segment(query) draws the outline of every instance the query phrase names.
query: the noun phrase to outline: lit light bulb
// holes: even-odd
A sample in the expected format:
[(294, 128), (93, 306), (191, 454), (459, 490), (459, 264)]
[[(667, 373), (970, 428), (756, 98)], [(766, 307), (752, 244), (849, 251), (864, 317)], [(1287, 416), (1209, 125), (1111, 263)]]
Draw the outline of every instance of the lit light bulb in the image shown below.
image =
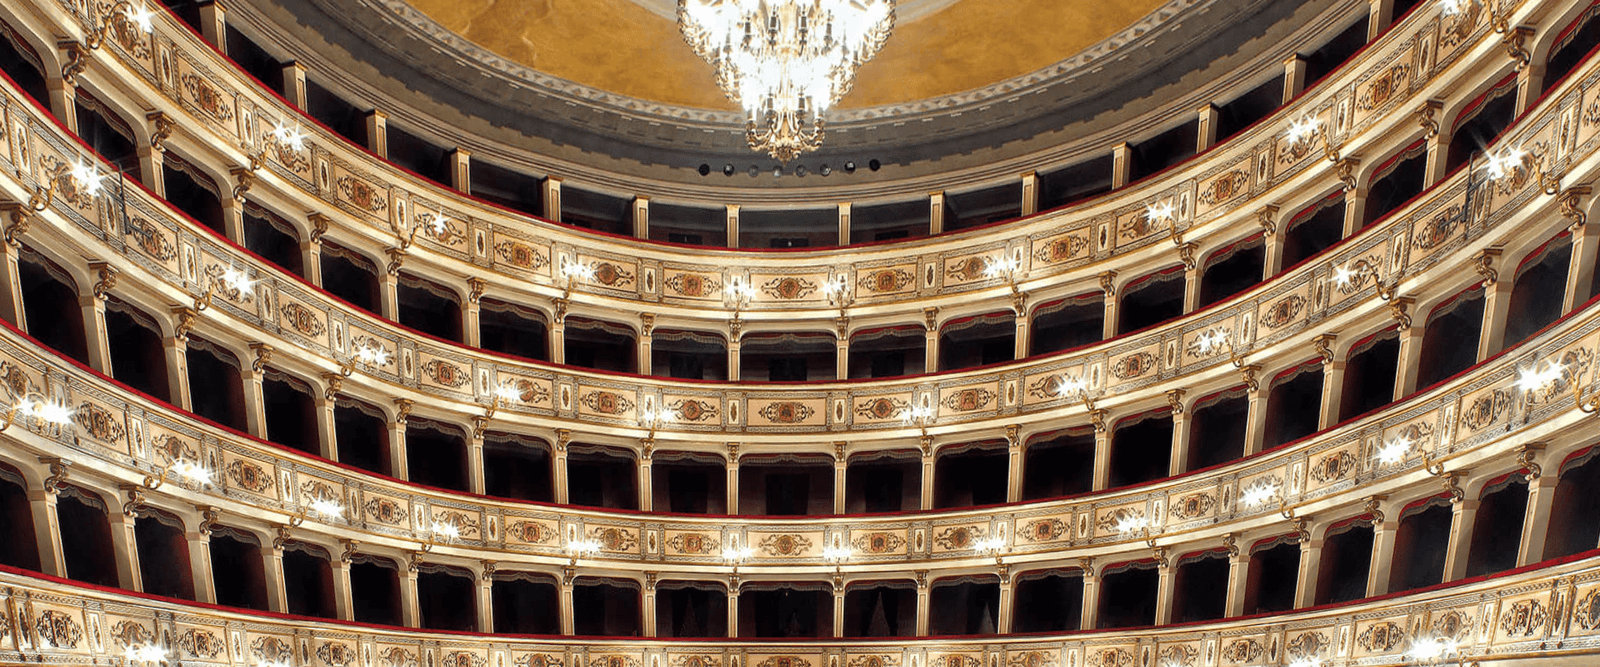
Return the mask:
[(1288, 667), (1320, 667), (1320, 661), (1313, 658), (1300, 658), (1291, 663)]
[(1377, 458), (1380, 463), (1387, 464), (1395, 464), (1403, 461), (1412, 448), (1413, 442), (1409, 437), (1401, 436), (1389, 441), (1382, 446), (1377, 453)]
[(1466, 12), (1474, 0), (1440, 0), (1440, 8), (1442, 15), (1449, 17), (1457, 16)]
[(1174, 217), (1176, 210), (1174, 205), (1170, 202), (1165, 201), (1158, 204), (1147, 205), (1145, 214), (1147, 219), (1152, 222), (1160, 222), (1171, 221)]
[(137, 26), (140, 31), (148, 34), (153, 31), (152, 20), (155, 14), (144, 5), (142, 4), (136, 6), (130, 5), (127, 10), (127, 16), (129, 20)]
[(1321, 128), (1321, 119), (1314, 117), (1308, 117), (1292, 121), (1286, 135), (1291, 146), (1297, 146), (1313, 138)]
[(275, 141), (281, 144), (286, 145), (296, 151), (300, 151), (304, 149), (304, 144), (305, 136), (298, 126), (288, 126), (280, 123), (272, 130), (271, 134)]
[(165, 662), (169, 652), (153, 644), (147, 643), (137, 646), (133, 646), (126, 649), (126, 656), (131, 662), (156, 663)]
[(1498, 180), (1514, 174), (1522, 166), (1527, 153), (1517, 147), (1507, 147), (1497, 154), (1491, 154), (1488, 158), (1486, 170), (1490, 179)]
[(566, 545), (566, 551), (575, 557), (580, 556), (592, 556), (598, 553), (601, 547), (597, 541), (588, 539), (569, 541)]
[(1227, 344), (1227, 336), (1221, 328), (1212, 329), (1200, 335), (1196, 340), (1199, 350), (1202, 355), (1208, 355), (1221, 348)]
[(249, 279), (248, 274), (243, 271), (230, 266), (223, 269), (220, 279), (231, 290), (239, 292), (242, 295), (250, 295), (253, 291), (253, 282)]
[(1088, 385), (1087, 380), (1080, 376), (1078, 377), (1063, 378), (1057, 386), (1056, 391), (1057, 395), (1063, 397), (1069, 397), (1083, 394), (1087, 389)]
[(822, 289), (826, 297), (831, 300), (842, 298), (848, 295), (849, 287), (849, 282), (847, 277), (843, 274), (832, 277), (823, 283)]
[(562, 276), (569, 281), (578, 280), (589, 281), (594, 279), (596, 274), (596, 268), (591, 264), (567, 260), (562, 267)]
[(90, 196), (96, 195), (99, 191), (106, 176), (100, 173), (96, 167), (86, 162), (78, 160), (69, 169), (69, 174), (79, 188), (85, 191)]
[(906, 409), (902, 418), (903, 422), (907, 424), (913, 424), (925, 422), (933, 417), (933, 410), (930, 406), (922, 405), (915, 405)]
[(343, 517), (344, 508), (341, 503), (336, 500), (321, 498), (315, 498), (309, 504), (310, 511), (327, 519), (334, 519)]
[(725, 292), (733, 301), (746, 301), (754, 297), (755, 291), (753, 285), (736, 276), (730, 279), (728, 283), (725, 287)]
[(1129, 515), (1121, 518), (1116, 525), (1116, 531), (1124, 533), (1130, 533), (1137, 532), (1148, 527), (1150, 522), (1146, 517)]
[(749, 559), (756, 551), (752, 548), (747, 546), (741, 547), (735, 545), (725, 548), (722, 554), (724, 560), (737, 563)]
[(369, 340), (357, 352), (357, 357), (362, 363), (373, 366), (379, 366), (386, 365), (389, 361), (391, 354), (381, 347)]
[(494, 389), (494, 396), (503, 402), (510, 402), (520, 400), (520, 392), (510, 383), (505, 383), (498, 386)]
[(975, 541), (972, 548), (980, 552), (993, 552), (1001, 550), (1005, 547), (1005, 540), (1001, 537), (998, 535)]
[(824, 548), (821, 556), (826, 560), (832, 562), (841, 562), (850, 558), (853, 552), (848, 546), (844, 547), (831, 546)]
[(1519, 369), (1516, 387), (1521, 391), (1531, 393), (1545, 391), (1563, 376), (1562, 366), (1545, 361), (1528, 368)]
[(1271, 500), (1278, 492), (1278, 486), (1276, 482), (1269, 480), (1263, 480), (1247, 488), (1241, 495), (1241, 502), (1247, 507), (1254, 507), (1259, 506)]
[(647, 409), (641, 412), (639, 419), (642, 425), (648, 428), (653, 429), (658, 428), (672, 420), (674, 413), (670, 410), (663, 407), (661, 408)]
[(461, 533), (459, 527), (453, 522), (442, 522), (434, 521), (431, 526), (431, 531), (436, 535), (443, 536), (448, 541), (453, 541), (459, 539)]
[(64, 426), (70, 423), (75, 411), (67, 405), (55, 402), (46, 402), (34, 400), (25, 400), (20, 406), (20, 412), (27, 416), (39, 419), (49, 424), (57, 426)]
[(984, 279), (990, 279), (1009, 276), (1020, 268), (1020, 260), (1013, 256), (1005, 256), (1001, 257), (987, 259), (983, 273)]
[(203, 485), (211, 485), (214, 478), (211, 470), (195, 462), (184, 460), (176, 462), (172, 467), (172, 471), (187, 482)]
[(1357, 272), (1353, 270), (1347, 265), (1335, 266), (1333, 278), (1337, 285), (1341, 289), (1348, 288)]

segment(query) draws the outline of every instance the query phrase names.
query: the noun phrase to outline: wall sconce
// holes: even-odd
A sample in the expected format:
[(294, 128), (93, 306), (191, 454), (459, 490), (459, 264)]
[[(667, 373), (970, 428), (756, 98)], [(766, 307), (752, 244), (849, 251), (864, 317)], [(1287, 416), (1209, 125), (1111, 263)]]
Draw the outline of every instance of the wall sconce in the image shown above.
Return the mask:
[(755, 288), (748, 280), (740, 276), (731, 276), (724, 288), (725, 302), (734, 309), (734, 320), (740, 319), (740, 314), (743, 308), (749, 305), (755, 294)]
[(1056, 396), (1069, 400), (1081, 400), (1090, 417), (1097, 432), (1104, 432), (1106, 427), (1104, 422), (1106, 411), (1096, 407), (1096, 398), (1091, 395), (1088, 380), (1081, 374), (1076, 377), (1063, 377), (1056, 387)]
[(398, 275), (409, 250), (414, 244), (417, 236), (424, 228), (429, 229), (434, 236), (441, 236), (448, 230), (447, 223), (449, 219), (444, 214), (441, 207), (438, 215), (428, 222), (419, 224), (412, 224), (408, 233), (401, 230), (399, 222), (391, 222), (391, 229), (395, 234), (398, 245), (384, 250), (391, 260), (386, 268), (389, 275)]
[(1346, 293), (1350, 293), (1361, 289), (1369, 278), (1373, 281), (1377, 295), (1383, 300), (1388, 301), (1395, 297), (1396, 285), (1386, 284), (1376, 268), (1372, 267), (1365, 259), (1359, 259), (1334, 268), (1332, 279), (1338, 289)]
[(166, 476), (169, 472), (177, 476), (181, 486), (195, 490), (212, 485), (214, 480), (214, 472), (197, 461), (193, 461), (179, 458), (168, 462), (155, 468), (153, 472), (144, 478), (143, 485), (150, 490), (157, 490), (164, 484)]
[(842, 317), (846, 308), (853, 304), (854, 298), (852, 293), (850, 280), (846, 274), (838, 274), (829, 278), (823, 282), (821, 289), (828, 302), (834, 307), (839, 309)]
[(222, 269), (221, 274), (216, 276), (207, 275), (207, 285), (203, 293), (194, 303), (193, 310), (201, 313), (211, 306), (213, 299), (219, 288), (226, 291), (230, 298), (237, 299), (252, 294), (254, 281), (250, 280), (247, 273), (230, 266)]
[[(103, 182), (108, 176), (100, 173), (97, 167), (80, 159), (76, 159), (70, 163), (62, 162), (47, 170), (44, 174), (43, 183), (34, 184), (35, 190), (26, 206), (34, 212), (42, 212), (50, 206), (55, 194), (60, 188), (61, 179), (70, 178), (74, 186), (90, 197), (97, 196), (103, 186)], [(13, 232), (8, 229), (8, 234), (14, 236), (23, 232), (24, 228)]]
[(1152, 551), (1155, 561), (1162, 567), (1167, 567), (1169, 563), (1166, 554), (1166, 548), (1157, 546), (1156, 538), (1151, 529), (1151, 520), (1145, 516), (1137, 516), (1129, 514), (1122, 517), (1116, 525), (1116, 530), (1126, 536), (1135, 537), (1141, 537)]
[(1276, 480), (1269, 478), (1263, 478), (1255, 481), (1251, 485), (1240, 490), (1239, 498), (1241, 503), (1248, 508), (1253, 508), (1264, 505), (1278, 498), (1281, 487)]
[(901, 417), (903, 425), (917, 427), (923, 436), (927, 436), (927, 428), (936, 421), (936, 414), (931, 406), (920, 404), (914, 404), (901, 409)]
[(118, 0), (104, 15), (100, 26), (85, 39), (85, 47), (91, 51), (99, 49), (112, 30), (120, 24), (129, 24), (140, 32), (147, 34), (153, 33), (152, 20), (155, 13), (142, 3), (136, 5), (128, 0)]
[(1295, 150), (1304, 144), (1313, 141), (1319, 142), (1324, 156), (1330, 163), (1338, 163), (1340, 158), (1339, 152), (1333, 147), (1325, 124), (1321, 119), (1314, 116), (1310, 116), (1292, 121), (1285, 137), (1289, 143), (1291, 150)]
[(309, 518), (314, 516), (325, 523), (330, 523), (334, 520), (344, 518), (344, 506), (336, 499), (323, 497), (319, 495), (302, 506), (297, 514), (291, 518), (289, 523), (290, 527), (299, 527)]
[(1499, 152), (1487, 154), (1484, 170), (1490, 184), (1509, 178), (1515, 179), (1517, 175), (1525, 170), (1537, 178), (1543, 192), (1548, 195), (1557, 195), (1560, 191), (1560, 177), (1551, 174), (1544, 169), (1542, 160), (1518, 146), (1505, 146)]
[(1230, 330), (1219, 325), (1203, 333), (1195, 340), (1199, 354), (1209, 356), (1225, 348), (1228, 352), (1231, 363), (1237, 368), (1242, 368), (1244, 364), (1244, 355), (1239, 353)]
[(565, 284), (562, 299), (565, 300), (569, 299), (577, 281), (589, 282), (595, 279), (597, 269), (592, 263), (582, 263), (569, 259), (564, 259), (559, 274)]
[(1463, 659), (1459, 644), (1456, 639), (1449, 637), (1436, 636), (1424, 634), (1412, 640), (1410, 647), (1405, 654), (1406, 659), (1420, 665), (1444, 665), (1454, 662), (1458, 665), (1462, 664)]
[(482, 439), (489, 423), (497, 413), (499, 408), (506, 404), (520, 399), (520, 392), (509, 383), (504, 383), (497, 386), (491, 394), (491, 403), (487, 406), (483, 415), (473, 417), (474, 428), (473, 435), (475, 439)]
[(70, 425), (76, 411), (64, 404), (42, 400), (44, 395), (35, 393), (27, 396), (6, 410), (0, 417), (0, 432), (4, 432), (21, 417), (36, 419), (53, 426), (62, 427)]
[(1400, 435), (1384, 443), (1375, 454), (1375, 459), (1379, 465), (1396, 465), (1404, 462), (1410, 453), (1415, 443), (1407, 435)]
[(984, 555), (993, 555), (997, 565), (1004, 565), (1003, 560), (1004, 552), (1007, 546), (1005, 539), (999, 535), (994, 535), (977, 541), (972, 546), (977, 553)]
[(297, 125), (291, 127), (279, 122), (275, 127), (263, 136), (264, 141), (261, 147), (248, 155), (249, 171), (254, 172), (259, 170), (264, 164), (267, 151), (276, 148), (287, 148), (296, 152), (304, 150), (306, 137)]
[(733, 574), (737, 575), (740, 564), (749, 559), (755, 554), (755, 549), (747, 545), (740, 548), (736, 537), (730, 536), (729, 546), (725, 547), (722, 553), (722, 558), (731, 565)]
[(168, 651), (153, 643), (147, 643), (136, 646), (130, 646), (125, 649), (124, 656), (129, 665), (154, 665), (167, 663), (169, 655)]
[(423, 542), (421, 549), (422, 553), (431, 553), (436, 545), (441, 543), (447, 545), (458, 541), (461, 536), (461, 530), (456, 517), (452, 516), (446, 521), (431, 521), (429, 528), (429, 532), (427, 540)]
[(831, 545), (824, 548), (822, 552), (822, 556), (825, 561), (835, 564), (836, 570), (836, 574), (842, 573), (842, 564), (850, 558), (853, 554), (853, 550), (847, 546), (839, 546)]
[(578, 540), (569, 540), (564, 547), (569, 556), (569, 567), (573, 567), (577, 565), (579, 558), (592, 558), (598, 555), (601, 549), (601, 545), (597, 541), (590, 539), (582, 539)]
[(340, 375), (344, 377), (350, 377), (357, 365), (364, 365), (370, 368), (378, 368), (390, 362), (391, 354), (374, 341), (369, 338), (364, 340), (360, 347), (340, 366)]
[(675, 415), (672, 411), (664, 407), (643, 408), (638, 417), (639, 424), (648, 430), (647, 443), (653, 443), (656, 431), (669, 423), (674, 419)]
[(1175, 205), (1169, 201), (1163, 201), (1159, 203), (1147, 205), (1144, 215), (1148, 224), (1153, 226), (1164, 224), (1169, 232), (1169, 238), (1178, 250), (1180, 258), (1186, 270), (1194, 270), (1197, 266), (1194, 254), (1197, 248), (1196, 244), (1184, 241), (1183, 232), (1178, 228)]

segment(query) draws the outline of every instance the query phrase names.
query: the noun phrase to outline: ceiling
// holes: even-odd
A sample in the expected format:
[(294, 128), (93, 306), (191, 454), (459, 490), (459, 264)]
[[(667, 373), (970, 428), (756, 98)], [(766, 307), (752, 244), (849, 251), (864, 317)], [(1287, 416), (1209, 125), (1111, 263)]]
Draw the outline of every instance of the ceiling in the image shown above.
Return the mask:
[[(710, 66), (693, 53), (685, 43), (672, 16), (673, 0), (409, 0), (412, 5), (437, 23), (488, 50), (543, 73), (624, 96), (679, 106), (726, 110), (737, 109), (716, 87)], [(841, 101), (839, 108), (860, 108), (903, 103), (964, 92), (1032, 72), (1068, 58), (1114, 34), (1155, 10), (1164, 0), (900, 0), (895, 31), (876, 58), (861, 69), (854, 90)]]

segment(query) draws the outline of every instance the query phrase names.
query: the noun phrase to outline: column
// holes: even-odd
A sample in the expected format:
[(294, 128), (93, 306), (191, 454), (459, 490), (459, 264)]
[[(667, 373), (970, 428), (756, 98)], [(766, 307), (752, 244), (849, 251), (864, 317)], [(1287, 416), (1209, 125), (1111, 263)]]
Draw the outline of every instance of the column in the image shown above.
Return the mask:
[(381, 110), (373, 109), (366, 114), (365, 121), (367, 148), (376, 155), (382, 158), (388, 158), (387, 133), (387, 113)]
[(847, 245), (851, 242), (852, 210), (852, 204), (848, 202), (838, 204), (838, 245)]
[(263, 372), (255, 370), (249, 364), (241, 368), (241, 379), (243, 387), (243, 397), (247, 431), (250, 435), (264, 440), (268, 438), (265, 417), (263, 378)]
[(552, 460), (554, 482), (553, 497), (555, 502), (559, 504), (566, 504), (568, 500), (568, 453), (566, 437), (558, 430), (558, 440)]
[(1391, 24), (1394, 18), (1394, 0), (1369, 0), (1369, 5), (1367, 41), (1371, 42), (1384, 32)]
[(1244, 615), (1244, 608), (1249, 580), (1249, 571), (1251, 560), (1250, 555), (1241, 549), (1240, 553), (1229, 555), (1229, 574), (1227, 598), (1225, 605), (1225, 618), (1232, 618)]
[(298, 109), (307, 110), (307, 93), (306, 76), (307, 68), (297, 61), (290, 61), (282, 66), (283, 89), (284, 97), (287, 101)]
[(649, 197), (639, 196), (632, 201), (632, 225), (634, 238), (650, 239), (649, 222)]
[(727, 354), (727, 372), (729, 381), (738, 381), (741, 376), (741, 363), (742, 337), (740, 332), (743, 324), (736, 326), (731, 326), (728, 337)]
[(1132, 149), (1130, 144), (1125, 142), (1112, 147), (1113, 162), (1112, 185), (1114, 189), (1125, 187), (1131, 181), (1132, 161)]
[(169, 395), (172, 399), (173, 404), (183, 410), (192, 411), (192, 405), (187, 368), (187, 348), (185, 340), (180, 340), (175, 337), (168, 336), (163, 340), (167, 363)]
[[(164, 198), (166, 195), (164, 185), (164, 153), (146, 144), (141, 144), (135, 149), (140, 162), (141, 182), (158, 196)], [(160, 112), (155, 112), (151, 116), (165, 116)]]
[(28, 490), (36, 543), (38, 549), (40, 566), (44, 574), (60, 577), (66, 577), (68, 573), (64, 561), (64, 554), (60, 536), (60, 529), (57, 511), (57, 494), (41, 489)]
[(1364, 185), (1358, 184), (1357, 188), (1345, 193), (1345, 212), (1343, 234), (1342, 238), (1348, 238), (1360, 230), (1365, 222), (1365, 199), (1368, 193), (1367, 189)]
[(1245, 456), (1250, 456), (1260, 452), (1264, 447), (1266, 422), (1268, 417), (1269, 401), (1267, 382), (1259, 380), (1258, 389), (1247, 391), (1248, 405), (1248, 419), (1245, 444)]
[[(1277, 233), (1266, 235), (1265, 240), (1265, 250), (1262, 280), (1267, 280), (1277, 275), (1283, 269), (1282, 264), (1284, 249), (1284, 241), (1286, 234), (1281, 230)], [(1280, 226), (1288, 221), (1280, 221)]]
[(642, 598), (643, 602), (642, 612), (643, 622), (643, 637), (658, 637), (658, 621), (656, 608), (657, 586), (657, 574), (653, 572), (646, 572)]
[(542, 201), (545, 218), (551, 222), (561, 222), (561, 191), (562, 179), (555, 176), (547, 176), (543, 183)]
[(192, 581), (196, 601), (201, 603), (216, 604), (216, 598), (210, 550), (210, 532), (191, 531), (186, 534)]
[(1545, 60), (1537, 60), (1531, 62), (1518, 73), (1517, 105), (1516, 112), (1519, 116), (1528, 109), (1539, 96), (1539, 92), (1543, 90)]
[(456, 147), (447, 155), (451, 165), (451, 187), (460, 192), (470, 194), (471, 190), (470, 169), (470, 151), (464, 148)]
[(736, 444), (729, 443), (729, 456), (726, 462), (726, 494), (725, 503), (727, 515), (738, 515), (739, 485), (740, 470)]
[(1083, 579), (1083, 589), (1080, 614), (1080, 630), (1093, 630), (1097, 627), (1098, 607), (1098, 586), (1099, 578), (1095, 573), (1092, 567), (1084, 570)]
[(917, 570), (916, 575), (917, 591), (916, 605), (916, 636), (924, 637), (929, 635), (931, 622), (930, 611), (930, 591), (927, 579), (927, 570)]
[(1214, 145), (1218, 138), (1218, 127), (1220, 120), (1219, 110), (1215, 105), (1208, 103), (1199, 107), (1197, 111), (1197, 119), (1198, 127), (1197, 136), (1196, 153), (1203, 153)]
[[(387, 443), (390, 455), (390, 475), (396, 479), (409, 480), (409, 472), (407, 458), (407, 418), (403, 416), (389, 422), (389, 429)], [(411, 406), (411, 401), (407, 399), (396, 399), (397, 407), (402, 411), (408, 413)], [(336, 447), (336, 442), (330, 439), (330, 448)], [(334, 421), (329, 419), (330, 425)]]
[(76, 93), (75, 87), (68, 84), (59, 76), (59, 72), (47, 72), (49, 101), (52, 114), (73, 134), (78, 134), (77, 118), (75, 101)]
[(728, 204), (725, 209), (726, 221), (726, 232), (728, 247), (732, 248), (736, 248), (740, 247), (738, 238), (740, 207), (739, 205)]
[(736, 577), (730, 577), (730, 584), (727, 596), (727, 630), (729, 638), (737, 638), (739, 634), (738, 626), (739, 616), (739, 602), (740, 588)]
[(564, 635), (573, 635), (575, 632), (573, 596), (573, 578), (570, 572), (562, 579), (560, 586), (558, 615), (560, 619), (560, 632)]
[(486, 280), (476, 277), (472, 277), (468, 279), (469, 285), (469, 297), (463, 311), (463, 336), (465, 345), (472, 347), (481, 347), (481, 300), (484, 290), (488, 284)]
[(1341, 410), (1342, 390), (1343, 379), (1346, 363), (1345, 359), (1340, 358), (1332, 362), (1323, 364), (1324, 379), (1319, 424), (1319, 430), (1330, 428), (1338, 422)]
[(391, 274), (386, 271), (380, 271), (378, 276), (380, 292), (380, 309), (382, 317), (393, 322), (398, 322), (398, 282), (397, 275)]
[(944, 231), (945, 205), (945, 196), (943, 192), (937, 192), (931, 193), (929, 198), (930, 208), (930, 234), (935, 235), (942, 233)]
[(1193, 269), (1185, 268), (1185, 288), (1183, 300), (1183, 313), (1191, 313), (1198, 309), (1199, 305), (1201, 281), (1202, 277), (1198, 261)]
[[(243, 224), (244, 211), (242, 193), (240, 198), (231, 197), (231, 193), (224, 184), (224, 195), (222, 203), (223, 211), (224, 233), (228, 239), (238, 245), (243, 246), (245, 242)], [(246, 173), (241, 169), (238, 173)]]
[(1171, 623), (1172, 612), (1175, 595), (1175, 568), (1171, 563), (1164, 565), (1158, 565), (1158, 587), (1157, 596), (1156, 625), (1167, 625)]
[(353, 592), (350, 574), (351, 563), (341, 558), (334, 558), (331, 564), (336, 613), (336, 619), (343, 621), (353, 621)]
[(834, 463), (834, 513), (838, 515), (846, 514), (846, 489), (848, 466), (848, 460), (843, 454), (844, 443), (835, 443), (837, 452)]
[[(1189, 458), (1189, 450), (1191, 445), (1190, 430), (1188, 423), (1189, 415), (1188, 411), (1172, 413), (1173, 432), (1169, 458), (1169, 476), (1178, 476), (1184, 472)], [(1249, 445), (1249, 437), (1247, 432), (1246, 439), (1246, 449)]]
[[(325, 390), (316, 393), (313, 397), (313, 401), (317, 416), (318, 438), (318, 452), (321, 457), (331, 461), (338, 461), (337, 428), (337, 397), (329, 398)], [(400, 440), (403, 449), (404, 435), (402, 426)], [(403, 469), (391, 465), (394, 472)], [(391, 461), (395, 460), (391, 453)]]
[(835, 361), (836, 371), (836, 380), (846, 380), (849, 376), (849, 346), (850, 342), (848, 328), (848, 320), (843, 320), (836, 333), (836, 357)]
[(930, 510), (934, 508), (935, 474), (935, 459), (930, 445), (923, 448), (923, 455), (921, 461), (920, 508), (924, 510)]
[(653, 375), (653, 344), (654, 314), (640, 313), (641, 326), (637, 344), (638, 366), (641, 375)]
[(1591, 297), (1590, 289), (1593, 279), (1596, 262), (1597, 251), (1600, 247), (1600, 234), (1596, 233), (1597, 225), (1586, 225), (1570, 230), (1574, 232), (1566, 291), (1562, 313), (1568, 313)]
[(92, 368), (108, 376), (112, 375), (112, 370), (108, 336), (106, 331), (105, 316), (105, 301), (89, 293), (79, 297), (89, 364)]
[(653, 462), (652, 451), (653, 445), (650, 440), (645, 440), (640, 458), (637, 479), (639, 510), (648, 512), (653, 509)]
[(1398, 369), (1393, 390), (1393, 400), (1397, 401), (1415, 392), (1420, 368), (1421, 351), (1426, 327), (1418, 325), (1401, 329), (1399, 333)]
[(313, 226), (313, 233), (310, 238), (302, 240), (300, 246), (304, 276), (307, 281), (318, 287), (322, 287), (321, 266), (321, 233), (326, 231), (332, 221), (326, 215), (319, 213), (312, 213), (308, 217)]
[(846, 589), (841, 582), (834, 586), (832, 599), (833, 603), (833, 619), (832, 638), (840, 638), (844, 637), (844, 619), (846, 592)]
[(469, 479), (469, 489), (471, 493), (482, 495), (486, 493), (485, 468), (483, 452), (484, 442), (482, 433), (475, 428), (469, 433), (467, 459)]
[[(1388, 564), (1393, 562), (1398, 524), (1398, 520), (1390, 518), (1374, 528), (1374, 538), (1367, 582), (1367, 597), (1387, 594), (1390, 586), (1390, 576)], [(1398, 508), (1393, 508), (1392, 512), (1398, 514)]]
[[(1447, 175), (1447, 160), (1449, 135), (1441, 131), (1426, 140), (1426, 171), (1424, 179), (1424, 187), (1437, 183)], [(1432, 100), (1425, 104), (1433, 105)], [(1436, 120), (1439, 112), (1435, 111)], [(1442, 105), (1438, 108), (1442, 110)]]
[(1481, 361), (1500, 351), (1504, 341), (1505, 328), (1508, 316), (1512, 290), (1514, 284), (1513, 277), (1509, 271), (1485, 291), (1484, 317), (1478, 349), (1478, 360)]
[[(1114, 289), (1107, 289), (1103, 292), (1104, 300), (1104, 310), (1102, 330), (1102, 340), (1109, 340), (1117, 335), (1119, 311), (1119, 304)], [(1102, 285), (1108, 285), (1109, 281), (1102, 274)]]
[(1015, 583), (1010, 575), (1002, 573), (999, 588), (997, 634), (1003, 635), (1011, 633), (1013, 624), (1014, 608), (1014, 591)]
[(1024, 451), (1022, 441), (1020, 437), (1013, 435), (1008, 443), (1007, 503), (1015, 503), (1021, 500), (1024, 469)]
[[(0, 241), (0, 271), (4, 271), (0, 278), (0, 317), (11, 323), (21, 330), (27, 331), (23, 294), (18, 264), (19, 248)], [(6, 225), (14, 224), (11, 219), (11, 215), (25, 215), (21, 205), (13, 203), (0, 207), (0, 215)]]
[(1530, 483), (1529, 494), (1517, 562), (1518, 567), (1538, 562), (1543, 560), (1555, 493), (1559, 481), (1556, 476), (1545, 474)]
[[(551, 323), (549, 339), (551, 363), (563, 364), (565, 355), (564, 333), (565, 327), (565, 302), (557, 303), (556, 316)], [(730, 379), (736, 379), (735, 377), (730, 375)]]
[(1324, 541), (1320, 539), (1301, 541), (1300, 546), (1300, 558), (1295, 603), (1295, 609), (1302, 609), (1314, 606), (1315, 602), (1322, 549)]
[[(403, 567), (399, 574), (402, 608), (402, 623), (405, 627), (414, 628), (420, 627), (420, 611), (418, 587), (418, 571), (409, 567)], [(566, 593), (563, 597), (570, 601), (570, 588), (564, 588)]]
[(282, 562), (283, 550), (269, 544), (261, 548), (266, 592), (269, 611), (281, 613), (287, 613), (287, 597)]
[(1303, 91), (1306, 83), (1305, 76), (1308, 62), (1299, 54), (1294, 54), (1287, 57), (1284, 61), (1284, 86), (1281, 100), (1283, 104), (1288, 104)]
[[(476, 587), (477, 620), (478, 632), (487, 634), (494, 632), (492, 575), (484, 573), (477, 576)], [(646, 618), (651, 615), (647, 611)]]
[(1447, 551), (1444, 575), (1442, 581), (1451, 582), (1465, 577), (1467, 569), (1471, 539), (1475, 524), (1475, 517), (1480, 501), (1475, 499), (1465, 499), (1452, 505), (1453, 515)]
[(1015, 320), (1014, 349), (1014, 359), (1019, 360), (1027, 358), (1029, 354), (1029, 319), (1025, 305), (1018, 303), (1016, 305), (1020, 306), (1014, 316)]
[(936, 373), (939, 369), (939, 335), (937, 318), (938, 312), (938, 307), (924, 307), (925, 329), (925, 373)]
[(1036, 172), (1031, 171), (1022, 175), (1022, 192), (1021, 215), (1025, 217), (1036, 214), (1038, 210), (1039, 194), (1039, 180)]
[(1109, 425), (1105, 430), (1097, 430), (1095, 434), (1095, 452), (1093, 468), (1093, 491), (1101, 491), (1109, 488), (1109, 468), (1112, 443)]
[(215, 0), (200, 3), (200, 30), (202, 35), (207, 41), (211, 42), (220, 53), (227, 56), (226, 23), (226, 11), (223, 5)]

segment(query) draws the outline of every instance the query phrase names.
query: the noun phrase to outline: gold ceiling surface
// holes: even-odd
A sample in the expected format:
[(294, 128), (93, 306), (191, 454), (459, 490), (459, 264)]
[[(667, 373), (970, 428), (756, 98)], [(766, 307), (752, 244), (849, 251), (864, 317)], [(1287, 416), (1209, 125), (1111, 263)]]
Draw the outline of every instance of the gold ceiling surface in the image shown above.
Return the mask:
[[(711, 67), (689, 50), (675, 23), (629, 0), (410, 0), (411, 4), (438, 23), (486, 49), (541, 72), (613, 93), (680, 106), (736, 110), (715, 84)], [(984, 87), (1064, 60), (1116, 33), (1159, 7), (1165, 0), (963, 0), (913, 21), (901, 20), (879, 55), (860, 70), (854, 89), (838, 106), (856, 108), (909, 102)]]

